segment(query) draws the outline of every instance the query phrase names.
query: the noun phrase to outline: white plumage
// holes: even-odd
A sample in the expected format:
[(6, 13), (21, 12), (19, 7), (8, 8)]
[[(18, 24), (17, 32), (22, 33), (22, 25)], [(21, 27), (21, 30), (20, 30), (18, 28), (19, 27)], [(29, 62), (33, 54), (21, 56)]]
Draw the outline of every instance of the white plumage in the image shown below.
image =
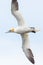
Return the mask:
[(17, 0), (12, 0), (11, 7), (11, 11), (13, 15), (17, 20), (18, 24), (18, 26), (15, 30), (15, 28), (10, 29), (8, 32), (14, 32), (20, 34), (22, 39), (22, 47), (25, 54), (28, 59), (34, 64), (35, 63), (33, 54), (30, 48), (30, 47), (29, 34), (27, 33), (31, 32), (36, 33), (34, 32), (40, 31), (34, 28), (35, 27), (30, 27), (26, 26), (26, 24), (23, 18), (23, 17), (19, 11), (18, 3)]

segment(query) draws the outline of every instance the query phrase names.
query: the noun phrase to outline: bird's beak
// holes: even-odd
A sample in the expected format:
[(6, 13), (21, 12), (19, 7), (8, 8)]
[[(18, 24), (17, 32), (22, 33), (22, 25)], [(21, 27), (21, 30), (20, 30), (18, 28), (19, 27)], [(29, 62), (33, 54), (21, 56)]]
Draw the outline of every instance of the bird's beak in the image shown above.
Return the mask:
[(5, 33), (10, 33), (12, 31), (10, 30)]
[(5, 33), (12, 33), (10, 32), (14, 33), (14, 30), (16, 29), (12, 28), (7, 32)]

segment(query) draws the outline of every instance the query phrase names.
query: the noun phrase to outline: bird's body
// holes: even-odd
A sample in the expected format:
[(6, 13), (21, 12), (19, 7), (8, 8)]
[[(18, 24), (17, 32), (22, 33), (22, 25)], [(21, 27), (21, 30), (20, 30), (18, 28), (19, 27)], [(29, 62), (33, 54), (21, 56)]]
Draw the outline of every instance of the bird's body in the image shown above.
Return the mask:
[[(37, 33), (33, 31), (36, 30), (30, 27), (22, 26), (18, 26), (20, 27), (15, 27), (17, 28), (11, 30), (13, 31), (11, 32), (19, 34), (30, 33), (30, 32)], [(15, 30), (15, 31), (14, 32), (14, 30)]]
[(26, 24), (24, 19), (19, 10), (19, 8), (17, 0), (12, 0), (11, 7), (11, 11), (14, 17), (17, 19), (18, 23), (18, 27), (16, 28), (14, 28), (8, 31), (9, 32), (14, 32), (20, 34), (22, 39), (22, 48), (27, 58), (34, 64), (35, 63), (34, 58), (32, 51), (30, 47), (29, 34), (27, 34), (31, 32), (35, 33), (36, 31), (40, 31), (38, 30), (33, 27), (28, 27)]

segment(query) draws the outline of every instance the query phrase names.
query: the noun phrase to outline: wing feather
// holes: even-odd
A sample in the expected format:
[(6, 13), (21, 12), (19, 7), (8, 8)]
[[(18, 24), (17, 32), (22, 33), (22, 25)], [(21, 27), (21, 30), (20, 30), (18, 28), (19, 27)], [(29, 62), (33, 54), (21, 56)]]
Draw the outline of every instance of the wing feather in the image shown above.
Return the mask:
[(19, 11), (19, 6), (17, 0), (12, 0), (11, 7), (11, 11), (13, 15), (14, 15), (17, 20), (19, 26), (25, 26), (26, 25), (24, 20), (23, 17)]
[(12, 0), (12, 4), (13, 3), (17, 2), (17, 0)]
[(28, 33), (25, 33), (21, 35), (22, 37), (22, 44), (23, 42), (22, 47), (24, 52), (26, 56), (29, 60), (30, 61), (32, 61), (30, 62), (34, 64), (35, 63), (33, 54), (31, 48), (30, 50), (30, 46), (29, 42), (30, 44), (29, 39)]
[(35, 62), (33, 54), (31, 49), (30, 48), (26, 50), (26, 56), (34, 65)]
[(28, 33), (23, 33), (25, 34), (21, 34), (22, 40), (22, 45), (23, 49), (30, 48), (30, 42)]

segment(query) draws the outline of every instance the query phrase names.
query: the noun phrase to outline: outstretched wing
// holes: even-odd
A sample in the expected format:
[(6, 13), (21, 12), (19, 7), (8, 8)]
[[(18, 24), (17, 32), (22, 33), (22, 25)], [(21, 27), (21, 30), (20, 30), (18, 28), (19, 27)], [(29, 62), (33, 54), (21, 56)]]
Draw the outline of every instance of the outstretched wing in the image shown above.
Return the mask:
[(19, 11), (19, 6), (17, 0), (12, 0), (11, 7), (11, 11), (12, 13), (16, 18), (19, 26), (25, 26), (25, 23), (23, 18), (20, 12)]
[(22, 37), (22, 44), (23, 42), (22, 47), (24, 52), (26, 56), (31, 62), (32, 63), (34, 64), (35, 63), (33, 54), (31, 48), (30, 50), (29, 39), (28, 33), (25, 33), (21, 35)]

